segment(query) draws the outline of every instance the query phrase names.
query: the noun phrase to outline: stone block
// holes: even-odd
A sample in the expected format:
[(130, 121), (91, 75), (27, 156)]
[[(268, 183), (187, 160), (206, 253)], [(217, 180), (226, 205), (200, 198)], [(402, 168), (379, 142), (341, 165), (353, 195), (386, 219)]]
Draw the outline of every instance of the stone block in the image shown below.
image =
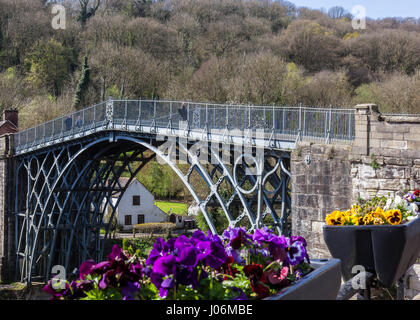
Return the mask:
[(382, 140), (381, 143), (381, 148), (398, 149), (406, 149), (408, 148), (408, 144), (407, 141), (395, 140)]
[(420, 142), (420, 133), (405, 133), (404, 135), (404, 139), (407, 140)]
[(367, 155), (369, 152), (367, 145), (367, 144), (363, 146), (356, 146), (354, 143), (351, 150), (351, 154), (355, 157), (350, 159), (357, 159), (359, 155)]
[(374, 154), (375, 156), (394, 157), (401, 157), (401, 149), (385, 148), (370, 148), (370, 154)]
[(317, 221), (312, 221), (312, 231), (317, 233), (323, 235), (323, 227), (325, 224), (325, 222)]
[(298, 195), (297, 201), (297, 205), (300, 207), (306, 207), (317, 208), (318, 206), (318, 197), (315, 195)]
[(386, 166), (384, 167), (383, 167), (379, 170), (377, 170), (377, 174), (378, 178), (383, 179), (403, 179), (407, 178), (406, 176), (406, 172), (404, 167), (392, 166)]
[(366, 165), (362, 165), (358, 167), (359, 173), (359, 177), (362, 179), (369, 179), (376, 178), (377, 174), (375, 169), (370, 166)]
[[(413, 134), (420, 134), (420, 124), (411, 124), (410, 127), (410, 133)], [(420, 138), (416, 138), (416, 140), (418, 139)]]
[(371, 126), (371, 131), (373, 131), (383, 133), (406, 133), (410, 132), (410, 125), (404, 124), (391, 124), (387, 122), (379, 122), (381, 123), (377, 123), (377, 125)]
[(376, 181), (378, 181), (379, 189), (382, 190), (398, 191), (401, 190), (401, 184), (399, 179), (380, 179)]
[(371, 140), (372, 139), (385, 140), (392, 140), (393, 138), (393, 133), (391, 132), (374, 132), (372, 131), (370, 135)]
[(411, 150), (420, 151), (420, 141), (407, 141), (407, 146), (409, 150)]
[(389, 157), (385, 157), (384, 159), (384, 163), (388, 165), (408, 166), (411, 166), (413, 163), (413, 159), (408, 157), (397, 158)]

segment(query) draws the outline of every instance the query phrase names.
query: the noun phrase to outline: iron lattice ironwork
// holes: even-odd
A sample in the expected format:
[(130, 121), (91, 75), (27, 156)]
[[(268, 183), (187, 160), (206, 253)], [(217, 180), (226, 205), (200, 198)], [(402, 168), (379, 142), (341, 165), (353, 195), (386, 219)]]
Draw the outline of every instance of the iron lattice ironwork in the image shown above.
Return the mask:
[[(207, 123), (199, 123), (201, 108), (195, 108), (194, 122), (188, 120), (175, 125), (172, 108), (166, 123), (159, 121), (157, 103), (149, 104), (148, 112), (155, 116), (151, 121), (145, 121), (146, 105), (139, 105), (138, 117), (130, 119), (128, 104), (119, 110), (110, 99), (107, 104), (90, 110), (94, 121), (86, 122), (88, 111), (84, 115), (80, 125), (70, 117), (64, 117), (52, 122), (51, 133), (45, 123), (42, 129), (22, 132), (15, 137), (15, 174), (13, 204), (15, 216), (16, 273), (21, 281), (48, 280), (54, 265), (63, 265), (68, 272), (87, 259), (99, 260), (103, 258), (105, 240), (109, 237), (110, 227), (120, 200), (129, 184), (153, 157), (171, 167), (189, 191), (213, 233), (220, 232), (214, 222), (214, 212), (220, 210), (224, 215), (230, 227), (243, 226), (250, 231), (262, 225), (271, 225), (280, 233), (287, 234), (290, 229), (288, 223), (291, 205), (290, 192), (290, 149), (281, 148), (283, 142), (264, 130), (259, 136), (251, 126), (245, 131), (234, 132), (227, 127), (211, 132)], [(129, 182), (122, 186), (119, 180), (123, 176), (129, 178)], [(60, 122), (62, 126), (60, 130), (55, 130)], [(35, 138), (29, 138), (35, 132)], [(117, 196), (118, 201), (112, 201)]]
[[(187, 187), (204, 216), (212, 232), (218, 233), (211, 214), (214, 208), (221, 208), (230, 226), (244, 226), (251, 230), (257, 226), (258, 209), (261, 210), (260, 218), (261, 224), (272, 225), (281, 233), (287, 231), (287, 219), (290, 213), (289, 174), (290, 156), (288, 152), (269, 150), (264, 151), (264, 172), (272, 172), (277, 163), (282, 163), (267, 180), (262, 195), (263, 204), (259, 206), (257, 192), (245, 194), (241, 191), (256, 184), (258, 176), (246, 173), (249, 165), (245, 161), (234, 167), (234, 145), (224, 148), (190, 142), (184, 143), (178, 139), (173, 140), (157, 141), (154, 135), (113, 131), (96, 134), (51, 148), (17, 157), (15, 181), (16, 243), (17, 260), (16, 267), (21, 281), (31, 282), (35, 279), (44, 280), (49, 279), (51, 270), (54, 265), (62, 265), (69, 271), (86, 259), (101, 260), (104, 249), (104, 240), (108, 238), (111, 223), (122, 195), (129, 184), (121, 185), (119, 178), (128, 175), (130, 182), (155, 155), (174, 170), (180, 179)], [(110, 201), (115, 194), (120, 194), (117, 202)], [(169, 150), (176, 150), (175, 157)]]

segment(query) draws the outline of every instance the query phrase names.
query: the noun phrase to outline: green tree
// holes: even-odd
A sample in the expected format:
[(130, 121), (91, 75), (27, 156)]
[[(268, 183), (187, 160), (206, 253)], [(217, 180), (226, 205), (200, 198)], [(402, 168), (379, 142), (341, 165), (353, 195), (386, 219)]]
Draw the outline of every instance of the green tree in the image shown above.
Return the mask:
[[(222, 234), (224, 230), (228, 228), (229, 224), (227, 219), (224, 213), (220, 208), (215, 207), (208, 210), (209, 217), (213, 223), (216, 230), (218, 234)], [(196, 219), (198, 228), (204, 232), (210, 230), (210, 229), (204, 216), (202, 212), (200, 212), (197, 217)]]
[(75, 95), (73, 107), (77, 109), (83, 106), (83, 98), (89, 85), (90, 81), (90, 68), (88, 64), (88, 58), (86, 57), (85, 56), (84, 61), (82, 68), (81, 76), (78, 83), (75, 93)]
[(70, 66), (72, 59), (70, 50), (54, 39), (50, 39), (49, 41), (41, 41), (36, 44), (26, 59), (27, 71), (28, 69), (26, 81), (36, 89), (40, 89), (43, 87), (47, 88), (50, 93), (57, 97), (59, 95), (70, 70)]

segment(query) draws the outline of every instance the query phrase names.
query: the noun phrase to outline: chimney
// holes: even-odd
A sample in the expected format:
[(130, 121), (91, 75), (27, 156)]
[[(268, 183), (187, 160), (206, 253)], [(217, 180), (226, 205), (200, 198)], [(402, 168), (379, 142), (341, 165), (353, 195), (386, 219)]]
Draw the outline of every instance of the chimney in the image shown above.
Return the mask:
[(12, 110), (8, 109), (10, 110), (4, 110), (3, 113), (3, 121), (8, 121), (12, 123), (17, 129), (18, 127), (18, 110)]

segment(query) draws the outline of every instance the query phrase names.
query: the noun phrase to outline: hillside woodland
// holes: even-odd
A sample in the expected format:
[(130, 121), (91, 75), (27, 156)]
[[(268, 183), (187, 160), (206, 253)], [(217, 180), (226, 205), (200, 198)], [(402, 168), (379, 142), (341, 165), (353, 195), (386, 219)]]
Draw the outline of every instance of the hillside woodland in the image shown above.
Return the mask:
[(333, 8), (326, 12), (298, 7), (287, 1), (253, 0), (87, 0), (57, 1), (66, 7), (66, 29), (54, 30), (51, 23), (54, 16), (51, 1), (31, 0), (0, 0), (0, 108), (18, 108), (20, 113), (20, 125), (22, 129), (103, 100), (110, 96), (118, 98), (141, 98), (261, 104), (351, 107), (356, 104), (370, 102), (378, 104), (382, 112), (409, 113), (420, 113), (420, 21), (413, 18), (390, 18), (379, 20), (368, 20), (366, 30), (352, 29), (350, 14), (340, 7)]

